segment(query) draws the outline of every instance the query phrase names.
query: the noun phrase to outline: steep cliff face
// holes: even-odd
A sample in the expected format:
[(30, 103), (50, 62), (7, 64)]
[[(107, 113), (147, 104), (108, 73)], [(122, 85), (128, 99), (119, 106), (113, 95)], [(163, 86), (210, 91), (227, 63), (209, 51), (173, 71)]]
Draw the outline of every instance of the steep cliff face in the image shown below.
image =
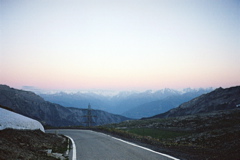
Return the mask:
[(170, 110), (162, 114), (157, 115), (150, 118), (162, 118), (173, 117), (189, 115), (194, 114), (202, 113), (206, 113), (214, 111), (221, 110), (233, 109), (237, 107), (240, 103), (240, 86), (235, 86), (237, 87), (225, 88), (227, 89), (219, 88), (207, 94), (204, 94), (187, 102), (182, 104), (178, 107)]
[[(37, 120), (41, 122), (41, 123), (45, 125), (56, 126), (67, 126), (86, 125), (86, 117), (84, 117), (87, 113), (86, 109), (67, 108), (57, 104), (51, 103), (46, 101), (42, 98), (32, 92), (14, 89), (9, 87), (5, 85), (0, 85), (0, 105), (9, 107), (13, 110), (18, 113)], [(92, 110), (93, 114), (97, 117), (93, 117), (93, 125), (96, 125), (112, 123), (116, 123), (130, 119), (122, 116), (115, 115), (102, 111), (96, 110)]]

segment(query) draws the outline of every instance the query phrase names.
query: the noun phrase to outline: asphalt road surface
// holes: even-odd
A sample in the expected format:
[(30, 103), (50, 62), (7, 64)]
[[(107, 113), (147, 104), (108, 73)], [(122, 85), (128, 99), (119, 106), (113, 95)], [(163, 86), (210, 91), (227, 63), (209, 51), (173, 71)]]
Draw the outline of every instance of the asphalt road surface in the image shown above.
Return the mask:
[[(134, 144), (129, 142), (124, 141), (120, 139), (115, 138), (105, 134), (88, 130), (69, 130), (66, 129), (62, 130), (57, 130), (58, 133), (66, 135), (72, 138), (76, 146), (76, 156), (76, 160), (176, 160), (178, 159), (161, 153), (156, 152), (151, 150)], [(54, 133), (57, 131), (53, 130), (48, 130), (45, 132), (50, 133)], [(70, 158), (75, 157), (74, 155)]]

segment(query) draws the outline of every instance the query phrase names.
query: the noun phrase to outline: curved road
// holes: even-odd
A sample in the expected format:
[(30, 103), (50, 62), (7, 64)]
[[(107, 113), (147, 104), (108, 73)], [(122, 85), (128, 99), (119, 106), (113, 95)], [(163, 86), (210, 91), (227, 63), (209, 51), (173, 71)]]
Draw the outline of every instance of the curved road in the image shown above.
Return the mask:
[[(134, 144), (129, 142), (124, 141), (120, 139), (115, 138), (105, 134), (88, 130), (69, 130), (65, 129), (63, 130), (57, 130), (58, 133), (66, 135), (70, 137), (74, 140), (76, 147), (76, 159), (79, 160), (176, 160), (178, 159), (161, 153), (156, 152), (151, 150)], [(54, 133), (57, 131), (53, 130), (48, 130), (45, 132), (50, 133)]]

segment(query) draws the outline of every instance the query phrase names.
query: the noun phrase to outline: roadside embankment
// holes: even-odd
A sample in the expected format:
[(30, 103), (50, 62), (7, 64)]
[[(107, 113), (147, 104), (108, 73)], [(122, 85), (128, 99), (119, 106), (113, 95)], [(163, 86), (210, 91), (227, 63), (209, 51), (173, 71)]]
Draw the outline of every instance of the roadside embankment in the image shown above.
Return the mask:
[(0, 160), (14, 160), (19, 159), (38, 160), (36, 159), (43, 160), (48, 160), (63, 159), (67, 159), (67, 158), (63, 156), (68, 146), (68, 142), (67, 138), (61, 135), (51, 134), (46, 134), (39, 130), (21, 130), (9, 129), (5, 129), (0, 131)]

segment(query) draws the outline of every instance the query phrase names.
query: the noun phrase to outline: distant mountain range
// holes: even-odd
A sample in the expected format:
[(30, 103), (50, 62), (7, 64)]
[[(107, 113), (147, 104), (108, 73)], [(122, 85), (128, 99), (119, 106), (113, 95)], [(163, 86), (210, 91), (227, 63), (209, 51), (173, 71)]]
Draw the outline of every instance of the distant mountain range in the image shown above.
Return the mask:
[(48, 101), (62, 105), (66, 107), (86, 108), (89, 102), (94, 109), (98, 109), (106, 111), (111, 113), (118, 114), (132, 118), (138, 119), (144, 117), (149, 117), (158, 114), (163, 113), (168, 110), (176, 107), (180, 105), (181, 103), (186, 102), (196, 97), (209, 92), (213, 90), (212, 88), (202, 89), (194, 89), (188, 88), (181, 91), (171, 89), (164, 89), (154, 92), (150, 90), (143, 92), (121, 92), (116, 95), (111, 97), (109, 96), (105, 96), (93, 93), (67, 93), (61, 92), (53, 94), (38, 94), (43, 98)]
[(125, 116), (140, 119), (138, 118), (146, 117), (150, 117), (159, 113), (163, 113), (173, 108), (177, 107), (181, 104), (190, 100), (196, 97), (205, 93), (209, 92), (210, 91), (205, 89), (202, 89), (198, 90), (188, 90), (188, 92), (180, 94), (175, 94), (167, 97), (160, 100), (155, 101), (143, 104), (132, 109), (122, 114)]
[(149, 118), (163, 118), (174, 117), (190, 115), (195, 114), (204, 113), (208, 113), (213, 111), (224, 110), (233, 109), (237, 107), (240, 107), (240, 86), (235, 86), (237, 87), (225, 88), (227, 89), (219, 88), (209, 93), (205, 94), (202, 95), (189, 101), (182, 104), (178, 107), (170, 110), (164, 113), (156, 115)]
[[(87, 116), (88, 110), (86, 109), (70, 108), (64, 107), (58, 104), (51, 103), (45, 100), (39, 96), (32, 92), (20, 90), (15, 89), (5, 85), (0, 85), (0, 105), (7, 107), (18, 113), (36, 120), (40, 121), (43, 125), (58, 126), (85, 126), (87, 121), (86, 114)], [(124, 116), (116, 115), (104, 111), (96, 110), (92, 110), (92, 115), (95, 117), (92, 117), (93, 125), (100, 125), (112, 123), (117, 123), (130, 119)]]

